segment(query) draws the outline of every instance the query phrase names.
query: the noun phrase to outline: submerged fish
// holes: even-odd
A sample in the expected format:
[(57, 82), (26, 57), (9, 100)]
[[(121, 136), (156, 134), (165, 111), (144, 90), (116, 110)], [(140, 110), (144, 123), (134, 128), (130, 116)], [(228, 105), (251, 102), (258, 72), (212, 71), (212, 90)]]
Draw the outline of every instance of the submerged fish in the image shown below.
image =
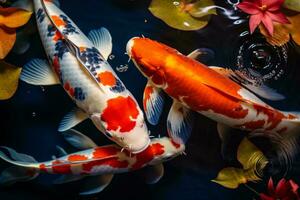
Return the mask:
[(149, 80), (145, 88), (143, 102), (146, 115), (150, 123), (157, 124), (163, 105), (163, 91), (174, 100), (168, 116), (168, 130), (171, 135), (184, 135), (191, 130), (191, 120), (190, 116), (191, 110), (195, 111), (219, 123), (218, 128), (221, 138), (226, 134), (227, 127), (237, 128), (255, 133), (266, 133), (285, 136), (295, 133), (300, 130), (300, 115), (296, 113), (286, 112), (280, 111), (266, 104), (251, 92), (266, 98), (273, 100), (279, 100), (284, 98), (284, 97), (265, 85), (257, 86), (245, 83), (244, 86), (231, 79), (242, 78), (236, 73), (231, 70), (218, 67), (209, 67), (193, 59), (200, 53), (195, 51), (188, 56), (183, 55), (174, 49), (158, 42), (145, 38), (132, 38), (127, 45), (127, 50), (128, 54), (142, 74)]
[(6, 170), (0, 175), (0, 184), (8, 185), (20, 181), (28, 181), (33, 179), (39, 175), (39, 173), (58, 174), (64, 175), (55, 181), (56, 184), (70, 182), (82, 179), (87, 177), (85, 186), (83, 185), (84, 190), (81, 194), (85, 195), (100, 192), (111, 182), (114, 174), (123, 173), (140, 169), (147, 166), (145, 175), (146, 181), (150, 184), (158, 182), (163, 175), (164, 171), (162, 163), (183, 153), (186, 145), (176, 143), (171, 139), (166, 137), (153, 139), (148, 147), (143, 151), (137, 154), (133, 154), (126, 150), (122, 151), (121, 147), (114, 145), (102, 146), (98, 147), (91, 139), (77, 131), (71, 129), (63, 134), (68, 142), (76, 147), (84, 150), (71, 154), (67, 154), (62, 148), (58, 147), (60, 151), (61, 157), (49, 161), (37, 163), (33, 157), (27, 155), (18, 153), (12, 149), (5, 147), (0, 152), (0, 158), (14, 165)]
[(135, 153), (142, 151), (147, 148), (150, 142), (148, 131), (144, 118), (143, 113), (132, 94), (129, 92), (108, 63), (107, 59), (112, 49), (112, 40), (108, 31), (104, 28), (93, 30), (89, 33), (89, 37), (86, 37), (67, 15), (64, 14), (53, 2), (48, 0), (34, 0), (34, 4), (38, 28), (50, 65), (45, 60), (35, 59), (25, 65), (22, 71), (21, 80), (31, 84), (40, 85), (48, 85), (61, 84), (67, 93), (78, 107), (74, 110), (65, 116), (60, 125), (59, 131), (64, 131), (69, 129), (88, 118), (90, 118), (96, 127), (109, 138), (128, 150)]

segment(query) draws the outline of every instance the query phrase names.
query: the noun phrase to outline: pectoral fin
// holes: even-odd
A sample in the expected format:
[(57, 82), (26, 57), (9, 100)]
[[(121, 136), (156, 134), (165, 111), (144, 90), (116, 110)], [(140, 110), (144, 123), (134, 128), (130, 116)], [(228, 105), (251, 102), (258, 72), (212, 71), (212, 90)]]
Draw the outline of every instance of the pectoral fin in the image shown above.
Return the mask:
[(71, 129), (62, 133), (65, 139), (73, 146), (79, 149), (83, 149), (81, 150), (93, 148), (97, 146), (91, 139), (78, 131), (74, 130), (75, 129)]
[(86, 113), (82, 110), (78, 108), (75, 108), (66, 115), (64, 117), (61, 122), (59, 126), (58, 131), (61, 132), (65, 131), (75, 126), (88, 118), (88, 114)]
[(21, 80), (30, 84), (37, 85), (53, 85), (58, 84), (60, 83), (56, 75), (46, 60), (38, 59), (33, 59), (23, 67), (20, 78)]
[(52, 182), (55, 184), (61, 184), (68, 183), (80, 180), (84, 178), (85, 177), (87, 176), (81, 175), (74, 175), (70, 174), (72, 175), (63, 175), (58, 178)]
[(97, 176), (95, 177), (91, 177), (87, 178), (87, 179), (83, 187), (82, 192), (80, 192), (80, 195), (89, 195), (98, 193), (102, 191), (109, 185), (112, 180), (113, 176), (113, 174), (106, 174), (104, 175)]
[(191, 134), (192, 129), (194, 120), (193, 112), (184, 106), (180, 103), (176, 101), (174, 101), (170, 110), (169, 113), (167, 121), (167, 127), (169, 136), (177, 143), (183, 143), (185, 144), (189, 138)]
[(109, 32), (106, 28), (103, 27), (99, 29), (92, 30), (89, 32), (88, 37), (95, 46), (106, 60), (107, 60), (112, 51), (112, 38)]
[(240, 72), (238, 70), (234, 71), (230, 69), (219, 67), (214, 66), (210, 66), (210, 68), (219, 73), (225, 76), (242, 85), (250, 91), (254, 93), (263, 98), (274, 101), (277, 101), (285, 99), (285, 97), (281, 94), (280, 94), (275, 90), (269, 87), (264, 84), (256, 84), (255, 81), (248, 78)]
[(163, 164), (156, 164), (158, 165), (148, 166), (142, 171), (143, 173), (144, 179), (145, 177), (145, 182), (148, 184), (154, 184), (156, 183), (163, 177), (164, 173), (164, 168)]
[(148, 81), (148, 82), (144, 90), (143, 100), (143, 104), (144, 110), (146, 114), (147, 119), (151, 125), (156, 125), (158, 122), (163, 109), (164, 103), (164, 95), (162, 90), (154, 86)]

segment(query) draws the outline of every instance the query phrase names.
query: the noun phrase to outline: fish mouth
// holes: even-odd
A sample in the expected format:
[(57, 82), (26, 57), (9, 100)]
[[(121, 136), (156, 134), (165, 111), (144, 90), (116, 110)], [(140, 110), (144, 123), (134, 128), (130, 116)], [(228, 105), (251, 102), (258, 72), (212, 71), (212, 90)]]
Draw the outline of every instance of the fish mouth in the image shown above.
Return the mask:
[(137, 154), (144, 151), (146, 149), (147, 149), (151, 142), (150, 138), (148, 138), (147, 142), (143, 147), (139, 149), (134, 151), (131, 149), (129, 149), (130, 152), (134, 154)]
[(134, 40), (137, 39), (138, 39), (138, 37), (134, 37), (132, 38), (127, 42), (126, 49), (127, 53), (131, 60), (132, 58), (132, 54), (131, 51), (132, 53), (132, 48), (134, 45)]

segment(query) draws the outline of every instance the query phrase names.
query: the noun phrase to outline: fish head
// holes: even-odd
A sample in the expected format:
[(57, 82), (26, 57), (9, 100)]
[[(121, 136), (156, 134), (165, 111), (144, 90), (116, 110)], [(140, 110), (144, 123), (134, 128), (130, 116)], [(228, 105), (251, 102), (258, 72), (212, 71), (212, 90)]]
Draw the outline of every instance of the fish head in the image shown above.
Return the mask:
[(152, 140), (151, 145), (152, 151), (154, 154), (154, 159), (148, 164), (153, 165), (154, 165), (168, 161), (184, 153), (185, 148), (185, 144), (181, 143), (175, 143), (171, 138), (165, 137), (161, 137), (163, 138), (157, 138)]
[(167, 71), (166, 64), (166, 58), (174, 53), (178, 53), (176, 50), (158, 42), (151, 40), (147, 38), (142, 38), (134, 37), (128, 41), (126, 49), (127, 49), (127, 53), (141, 73), (147, 78), (152, 81), (153, 84), (158, 87), (163, 88), (166, 86), (166, 75)]
[(123, 147), (130, 152), (134, 154), (135, 154), (139, 153), (143, 151), (150, 145), (151, 141), (149, 135), (149, 131), (143, 117), (139, 117), (135, 120), (136, 124), (133, 129), (127, 132), (116, 131), (113, 133), (114, 141), (118, 144)]
[(120, 146), (133, 153), (138, 153), (144, 150), (149, 146), (150, 142), (149, 132), (145, 121), (143, 113), (138, 104), (132, 95), (125, 96), (121, 95), (120, 96), (114, 97), (107, 100), (104, 110), (97, 114), (92, 116), (92, 120), (97, 127), (103, 127), (102, 132), (110, 139), (120, 145)]

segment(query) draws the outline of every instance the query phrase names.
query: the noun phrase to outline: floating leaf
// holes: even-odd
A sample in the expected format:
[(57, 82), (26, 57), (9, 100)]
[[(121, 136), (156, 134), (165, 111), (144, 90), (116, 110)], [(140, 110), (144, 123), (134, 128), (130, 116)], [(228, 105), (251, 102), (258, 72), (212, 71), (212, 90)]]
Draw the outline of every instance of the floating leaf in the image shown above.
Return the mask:
[(0, 100), (3, 100), (11, 98), (16, 91), (17, 89), (19, 78), (21, 72), (21, 68), (14, 66), (3, 61), (0, 61)]
[(292, 10), (299, 12), (300, 12), (300, 1), (298, 0), (285, 0), (284, 4), (283, 5), (284, 7), (289, 9)]
[(11, 7), (9, 8), (0, 8), (0, 24), (10, 28), (16, 28), (21, 26), (27, 23), (29, 20), (31, 16), (32, 12), (27, 11), (19, 8), (15, 8)]
[(200, 0), (194, 3), (189, 3), (183, 0), (152, 0), (151, 4), (149, 8), (153, 15), (162, 20), (167, 24), (172, 27), (177, 29), (190, 31), (193, 30), (197, 30), (202, 28), (207, 25), (211, 15), (216, 13), (215, 9), (211, 6), (214, 6), (214, 2), (211, 0)]
[(217, 14), (216, 12), (216, 8), (213, 1), (211, 0), (200, 0), (195, 3), (194, 3), (189, 12), (193, 17), (198, 18), (204, 17), (208, 15)]
[(240, 144), (238, 149), (237, 156), (238, 161), (242, 164), (243, 168), (247, 170), (248, 169), (252, 168), (257, 165), (257, 163), (263, 162), (261, 163), (267, 163), (267, 160), (261, 151), (253, 144), (246, 138), (244, 138)]
[(244, 184), (250, 181), (256, 181), (261, 180), (260, 176), (261, 176), (263, 170), (268, 162), (266, 158), (260, 150), (246, 138), (243, 139), (238, 148), (237, 157), (240, 163), (242, 164), (243, 168), (235, 168), (231, 167), (221, 170), (218, 174), (217, 178), (212, 181), (230, 189), (236, 189), (240, 184)]
[(274, 23), (274, 31), (273, 36), (270, 36), (265, 29), (261, 26), (260, 27), (260, 31), (266, 38), (269, 43), (273, 45), (281, 46), (287, 43), (290, 39), (290, 35), (297, 44), (300, 45), (300, 28), (299, 30), (300, 24), (300, 14), (295, 14), (297, 15), (287, 16), (288, 20), (289, 18), (290, 24), (284, 24)]
[(232, 189), (236, 189), (241, 184), (243, 184), (247, 182), (247, 180), (244, 174), (244, 170), (231, 167), (227, 168), (225, 168), (221, 170), (218, 174), (217, 178), (211, 181), (217, 183), (227, 188)]
[(5, 58), (8, 53), (9, 53), (13, 46), (16, 40), (16, 31), (14, 29), (4, 28), (0, 28), (0, 59), (1, 59)]

